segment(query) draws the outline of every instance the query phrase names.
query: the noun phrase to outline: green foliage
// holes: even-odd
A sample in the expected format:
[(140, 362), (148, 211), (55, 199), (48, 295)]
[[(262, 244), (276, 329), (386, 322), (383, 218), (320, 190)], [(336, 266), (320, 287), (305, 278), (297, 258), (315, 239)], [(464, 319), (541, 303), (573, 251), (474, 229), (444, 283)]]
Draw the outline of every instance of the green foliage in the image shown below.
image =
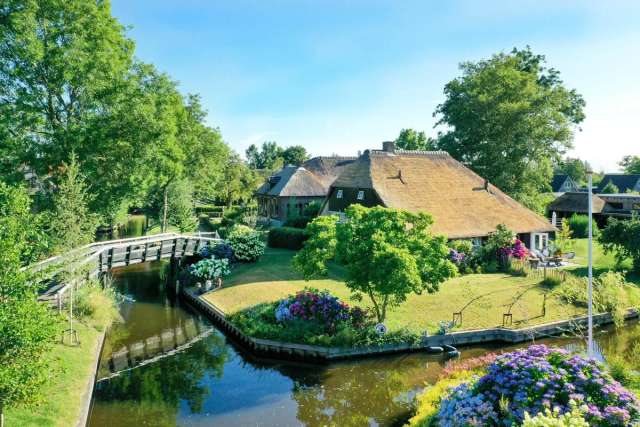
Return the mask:
[(236, 260), (247, 263), (256, 262), (264, 253), (265, 245), (259, 233), (249, 227), (242, 225), (235, 225), (230, 231), (226, 239), (232, 248)]
[(12, 406), (18, 404), (27, 404), (36, 402), (39, 398), (42, 385), (46, 383), (50, 376), (48, 361), (42, 356), (52, 347), (55, 331), (55, 320), (46, 306), (37, 302), (37, 289), (34, 278), (21, 268), (24, 261), (29, 259), (31, 239), (36, 234), (33, 229), (36, 224), (30, 211), (29, 198), (23, 190), (12, 188), (0, 182), (0, 380), (0, 405)]
[(618, 187), (610, 180), (609, 180), (600, 192), (603, 194), (617, 194), (620, 192)]
[(170, 184), (168, 190), (169, 199), (167, 216), (169, 224), (176, 227), (182, 232), (190, 232), (195, 230), (198, 222), (194, 209), (193, 188), (190, 182), (186, 180), (180, 180)]
[(460, 253), (470, 256), (473, 252), (473, 244), (471, 240), (465, 239), (456, 239), (449, 242), (449, 247), (455, 250)]
[(270, 229), (268, 235), (268, 246), (274, 248), (282, 248), (296, 250), (300, 250), (303, 246), (308, 236), (304, 229), (289, 227), (276, 227)]
[[(568, 223), (569, 227), (572, 233), (573, 238), (588, 238), (588, 216), (575, 213), (569, 218)], [(592, 220), (592, 225), (593, 235), (596, 236), (599, 234), (599, 229), (595, 220)]]
[(299, 166), (310, 158), (306, 150), (306, 148), (300, 145), (295, 145), (286, 148), (282, 153), (282, 156), (284, 165), (290, 165)]
[(303, 212), (303, 216), (307, 217), (312, 219), (313, 218), (317, 217), (319, 215), (322, 204), (321, 202), (316, 200), (311, 202), (306, 206), (304, 208)]
[(316, 276), (326, 276), (328, 272), (327, 266), (327, 262), (334, 259), (337, 242), (336, 235), (336, 224), (338, 220), (338, 216), (321, 216), (316, 218), (308, 224), (305, 230), (308, 237), (303, 248), (293, 259), (293, 265), (307, 280)]
[(447, 83), (444, 89), (446, 100), (438, 106), (435, 113), (440, 116), (438, 124), (447, 126), (450, 130), (440, 135), (437, 144), (438, 148), (447, 151), (455, 158), (470, 166), (473, 170), (518, 200), (535, 207), (538, 193), (548, 191), (553, 171), (552, 165), (571, 144), (573, 136), (573, 127), (584, 120), (584, 100), (576, 91), (565, 88), (557, 70), (546, 67), (545, 56), (534, 54), (528, 47), (523, 50), (513, 49), (509, 54), (499, 53), (484, 61), (461, 63), (462, 76)]
[(556, 164), (554, 172), (556, 174), (564, 174), (569, 176), (577, 185), (581, 185), (585, 183), (587, 179), (587, 171), (592, 169), (588, 162), (577, 158), (566, 157)]
[(571, 240), (573, 233), (569, 224), (569, 221), (564, 217), (561, 222), (561, 228), (556, 232), (554, 244), (555, 248), (564, 253), (565, 253), (573, 248), (573, 241)]
[(428, 151), (434, 149), (434, 141), (426, 136), (424, 132), (420, 131), (416, 131), (413, 129), (402, 129), (398, 137), (395, 141), (396, 148), (408, 150), (415, 150)]
[(640, 156), (627, 155), (623, 157), (623, 158), (618, 164), (623, 170), (625, 174), (640, 174)]
[(336, 326), (336, 330), (330, 333), (327, 332), (321, 322), (295, 321), (285, 323), (277, 322), (275, 315), (279, 302), (260, 304), (232, 314), (226, 318), (245, 334), (255, 338), (267, 339), (290, 343), (295, 343), (333, 347), (349, 347), (376, 346), (388, 344), (413, 344), (419, 342), (421, 337), (404, 329), (380, 334), (375, 330), (375, 323), (368, 322), (364, 325), (354, 325), (349, 322), (341, 322)]
[(69, 164), (63, 163), (63, 170), (58, 189), (53, 198), (54, 209), (51, 215), (49, 227), (54, 253), (60, 253), (83, 245), (93, 241), (98, 221), (97, 217), (89, 211), (89, 204), (91, 200), (84, 178), (81, 174), (77, 158), (73, 152)]
[(84, 323), (89, 324), (101, 331), (108, 327), (115, 321), (122, 320), (118, 308), (118, 304), (116, 292), (111, 286), (111, 279), (106, 279), (104, 285), (98, 280), (91, 280), (83, 284), (74, 294), (74, 314), (80, 318)]
[(500, 224), (496, 227), (496, 231), (489, 234), (486, 243), (482, 246), (483, 271), (487, 273), (497, 272), (499, 268), (503, 269), (507, 267), (506, 261), (500, 255), (500, 249), (511, 246), (514, 242), (516, 237), (515, 233), (509, 229), (504, 224)]
[[(616, 326), (621, 326), (624, 322), (624, 315), (631, 304), (627, 295), (626, 288), (628, 285), (623, 274), (619, 272), (608, 271), (597, 276), (593, 281), (593, 305), (596, 313), (612, 313)], [(568, 303), (583, 307), (587, 306), (588, 297), (587, 292), (587, 279), (577, 277), (573, 275), (568, 275), (566, 280), (559, 286), (555, 286), (554, 295)]]
[(620, 264), (625, 258), (630, 258), (633, 262), (633, 270), (640, 273), (640, 218), (637, 214), (630, 219), (622, 219), (610, 218), (606, 226), (600, 235), (599, 240), (604, 249), (605, 254), (610, 253), (615, 253), (616, 259)]
[(521, 426), (524, 427), (589, 427), (589, 423), (584, 419), (583, 412), (577, 405), (574, 405), (573, 409), (569, 412), (562, 414), (561, 415), (556, 407), (553, 412), (547, 408), (544, 413), (540, 413), (532, 417), (527, 413), (525, 413), (525, 417)]
[(248, 164), (253, 169), (265, 169), (271, 171), (278, 170), (284, 166), (283, 154), (284, 150), (273, 141), (265, 141), (262, 145), (260, 150), (254, 143), (245, 151)]
[(228, 259), (208, 258), (199, 261), (190, 267), (190, 273), (194, 276), (206, 280), (213, 280), (227, 275), (231, 272)]
[[(347, 273), (345, 283), (357, 299), (365, 295), (370, 299), (379, 322), (383, 322), (386, 317), (387, 308), (399, 305), (412, 293), (433, 292), (437, 291), (440, 283), (456, 274), (456, 268), (448, 257), (449, 251), (444, 237), (433, 236), (428, 232), (433, 219), (425, 213), (415, 214), (400, 210), (378, 207), (366, 208), (356, 204), (345, 209), (346, 221), (335, 225), (336, 217), (324, 217), (318, 231), (322, 235), (316, 238), (314, 230), (306, 229), (311, 236), (304, 248), (294, 260), (294, 265), (307, 278), (326, 273), (326, 262), (335, 257), (345, 265)], [(328, 248), (320, 248), (316, 245), (321, 240), (329, 243)], [(335, 254), (331, 251), (335, 239)], [(318, 218), (309, 225), (317, 224)]]
[(260, 181), (260, 176), (250, 169), (247, 165), (236, 153), (232, 153), (223, 167), (223, 176), (221, 179), (218, 197), (229, 207), (236, 203), (243, 201), (248, 201), (252, 196)]

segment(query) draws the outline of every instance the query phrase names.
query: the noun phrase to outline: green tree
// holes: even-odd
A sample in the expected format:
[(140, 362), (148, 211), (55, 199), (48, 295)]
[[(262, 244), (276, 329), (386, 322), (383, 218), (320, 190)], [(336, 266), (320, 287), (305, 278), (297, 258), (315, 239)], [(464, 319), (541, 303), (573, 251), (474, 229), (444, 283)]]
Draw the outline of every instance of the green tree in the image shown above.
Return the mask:
[(236, 153), (232, 153), (223, 169), (223, 175), (220, 186), (219, 193), (219, 198), (229, 207), (241, 200), (246, 200), (250, 199), (257, 187), (261, 177), (248, 167)]
[(284, 160), (283, 155), (284, 151), (282, 147), (278, 146), (276, 142), (272, 141), (265, 141), (259, 150), (254, 143), (245, 151), (246, 158), (249, 165), (252, 169), (259, 169), (276, 170), (281, 168), (284, 164)]
[(295, 145), (286, 148), (283, 152), (282, 155), (284, 165), (290, 165), (299, 166), (307, 160), (309, 159), (309, 155), (304, 147), (300, 145)]
[(191, 232), (195, 230), (197, 223), (197, 218), (195, 214), (193, 196), (192, 184), (186, 180), (181, 180), (171, 183), (168, 189), (168, 197), (169, 201), (168, 212), (168, 223), (175, 226), (182, 232)]
[(50, 216), (49, 233), (51, 237), (54, 253), (60, 253), (83, 245), (93, 241), (98, 221), (97, 217), (89, 211), (89, 204), (91, 200), (84, 177), (82, 176), (76, 155), (72, 153), (69, 164), (63, 163), (60, 183), (53, 197), (53, 210)]
[[(431, 235), (429, 231), (432, 220), (430, 216), (424, 213), (415, 214), (400, 210), (379, 207), (367, 208), (355, 204), (345, 209), (346, 221), (336, 224), (334, 234), (327, 218), (336, 221), (337, 217), (319, 217), (310, 224), (309, 231), (313, 230), (318, 221), (323, 222), (317, 233), (326, 233), (321, 237), (312, 235), (302, 251), (296, 257), (294, 265), (307, 279), (319, 274), (326, 274), (326, 262), (334, 255), (345, 267), (347, 272), (346, 285), (358, 299), (365, 295), (370, 299), (379, 322), (385, 321), (388, 308), (402, 304), (410, 293), (435, 292), (443, 281), (456, 274), (456, 268), (448, 258), (449, 251), (444, 237)], [(328, 243), (325, 249), (318, 248), (317, 242), (324, 241)], [(331, 253), (334, 238), (336, 251)], [(308, 244), (312, 245), (309, 250), (305, 249)]]
[(637, 214), (630, 219), (622, 219), (610, 218), (605, 228), (600, 232), (599, 241), (603, 246), (605, 253), (614, 253), (618, 262), (622, 262), (624, 259), (628, 258), (632, 259), (634, 271), (640, 273), (640, 218)]
[(640, 174), (640, 156), (627, 155), (623, 157), (623, 159), (618, 163), (621, 168), (625, 174)]
[(567, 157), (557, 163), (554, 170), (554, 174), (564, 174), (569, 176), (576, 184), (581, 185), (586, 184), (587, 177), (587, 173), (591, 168), (588, 162), (582, 160), (578, 158)]
[(51, 313), (46, 306), (37, 302), (37, 291), (36, 282), (27, 271), (22, 269), (24, 261), (29, 259), (33, 237), (38, 233), (33, 228), (38, 222), (30, 211), (30, 200), (25, 191), (0, 184), (0, 420), (2, 424), (4, 406), (36, 403), (41, 397), (41, 387), (49, 379), (48, 359), (42, 356), (52, 347), (55, 331), (55, 323)]
[(515, 49), (509, 54), (494, 54), (489, 60), (461, 63), (462, 76), (447, 83), (444, 89), (446, 100), (436, 108), (435, 115), (439, 116), (438, 125), (445, 125), (450, 129), (440, 135), (436, 145), (515, 198), (528, 204), (536, 202), (533, 194), (548, 190), (552, 174), (552, 162), (558, 162), (563, 151), (571, 147), (574, 126), (583, 121), (585, 101), (576, 91), (565, 88), (557, 70), (546, 67), (545, 57), (534, 53), (528, 48), (522, 50)]
[(326, 276), (328, 273), (327, 266), (327, 262), (335, 258), (336, 244), (336, 225), (338, 220), (338, 216), (321, 216), (316, 218), (306, 226), (306, 232), (309, 237), (302, 248), (296, 255), (293, 260), (293, 266), (297, 270), (307, 279), (317, 276)]
[(419, 150), (426, 151), (433, 150), (435, 146), (435, 141), (432, 139), (427, 137), (424, 131), (416, 131), (413, 129), (402, 129), (398, 137), (395, 141), (396, 148), (408, 150)]
[(600, 193), (607, 194), (615, 194), (619, 193), (619, 188), (610, 180), (609, 180), (602, 189)]

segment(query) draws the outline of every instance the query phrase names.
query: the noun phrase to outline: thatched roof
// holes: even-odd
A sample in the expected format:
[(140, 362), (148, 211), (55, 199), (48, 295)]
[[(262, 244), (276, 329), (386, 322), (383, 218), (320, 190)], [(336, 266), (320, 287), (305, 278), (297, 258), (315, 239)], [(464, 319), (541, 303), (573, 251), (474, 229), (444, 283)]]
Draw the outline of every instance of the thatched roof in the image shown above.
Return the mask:
[[(572, 192), (570, 193), (566, 193), (559, 197), (548, 205), (548, 211), (563, 212), (588, 213), (588, 192)], [(596, 195), (592, 195), (593, 213), (601, 213), (603, 210), (605, 205), (605, 201)]]
[(353, 157), (316, 157), (306, 161), (301, 167), (291, 166), (286, 166), (275, 174), (269, 177), (266, 181), (255, 193), (259, 195), (266, 195), (284, 197), (325, 197), (331, 184), (340, 173), (345, 166), (353, 162), (357, 158)]
[(387, 207), (400, 208), (415, 212), (427, 212), (434, 218), (433, 232), (439, 234), (443, 234), (450, 238), (464, 238), (485, 236), (494, 231), (499, 224), (504, 224), (516, 233), (549, 232), (556, 230), (548, 220), (527, 209), (444, 152), (407, 151), (403, 150), (386, 151), (372, 150), (366, 152), (355, 162), (347, 167), (331, 187), (338, 188), (372, 188)]

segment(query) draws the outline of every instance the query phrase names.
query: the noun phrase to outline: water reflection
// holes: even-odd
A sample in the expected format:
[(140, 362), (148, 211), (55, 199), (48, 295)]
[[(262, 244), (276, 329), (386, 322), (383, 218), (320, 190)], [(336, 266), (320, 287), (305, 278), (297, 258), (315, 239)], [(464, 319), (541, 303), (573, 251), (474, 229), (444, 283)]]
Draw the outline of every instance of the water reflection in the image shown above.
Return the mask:
[[(414, 354), (332, 364), (320, 366), (254, 359), (241, 352), (221, 334), (216, 332), (179, 353), (145, 366), (138, 367), (101, 383), (96, 387), (89, 426), (320, 426), (335, 425), (351, 427), (373, 425), (386, 426), (402, 424), (411, 411), (413, 397), (427, 384), (435, 382), (444, 365), (438, 356)], [(210, 324), (197, 313), (182, 305), (167, 293), (161, 283), (162, 263), (132, 266), (115, 274), (115, 282), (119, 290), (128, 295), (130, 301), (124, 304), (122, 310), (126, 323), (115, 328), (110, 332), (103, 354), (103, 360), (122, 347), (193, 320)], [(604, 332), (595, 336), (606, 354), (620, 354), (628, 357), (637, 369), (640, 362), (630, 349), (640, 343), (640, 329), (637, 324), (631, 324), (618, 333)], [(463, 356), (468, 358), (499, 349), (498, 345), (464, 349)], [(580, 342), (574, 339), (552, 339), (544, 342), (560, 345)]]

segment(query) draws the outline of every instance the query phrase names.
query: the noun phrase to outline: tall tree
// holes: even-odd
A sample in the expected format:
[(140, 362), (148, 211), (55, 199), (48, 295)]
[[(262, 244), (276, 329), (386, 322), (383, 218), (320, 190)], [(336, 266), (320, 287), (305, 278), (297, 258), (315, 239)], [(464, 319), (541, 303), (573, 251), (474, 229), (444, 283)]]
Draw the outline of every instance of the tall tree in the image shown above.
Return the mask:
[[(10, 147), (11, 153), (2, 157), (3, 170), (18, 171), (17, 166), (25, 164), (35, 169), (39, 176), (46, 176), (66, 159), (71, 151), (75, 151), (80, 162), (87, 166), (86, 171), (97, 195), (95, 207), (112, 207), (106, 202), (120, 195), (121, 189), (114, 195), (111, 190), (121, 182), (127, 183), (126, 175), (135, 169), (135, 148), (130, 147), (125, 110), (119, 108), (120, 101), (128, 95), (134, 44), (125, 35), (125, 30), (111, 15), (109, 2), (85, 0), (51, 0), (35, 1), (7, 0), (0, 9), (0, 124), (0, 136), (3, 147)], [(112, 125), (102, 129), (106, 121)]]
[(47, 381), (50, 375), (48, 358), (42, 357), (53, 344), (55, 329), (55, 322), (51, 312), (46, 306), (38, 302), (36, 282), (23, 267), (25, 262), (30, 260), (32, 251), (31, 246), (36, 243), (32, 238), (38, 234), (34, 228), (38, 221), (30, 211), (30, 200), (25, 191), (10, 187), (0, 182), (0, 426), (3, 419), (3, 407), (37, 402), (41, 396), (42, 385)]
[(317, 275), (326, 274), (326, 262), (335, 257), (345, 266), (347, 274), (345, 284), (353, 293), (356, 298), (368, 297), (372, 304), (379, 322), (385, 321), (388, 308), (402, 304), (411, 293), (436, 292), (443, 281), (456, 274), (456, 268), (447, 257), (449, 252), (444, 236), (433, 236), (428, 230), (433, 220), (425, 213), (415, 214), (400, 210), (380, 207), (366, 208), (359, 205), (352, 205), (345, 210), (346, 221), (338, 223), (338, 217), (318, 217), (306, 229), (313, 233), (304, 247), (295, 257), (294, 266), (308, 279)]
[(579, 185), (581, 185), (586, 182), (587, 177), (587, 173), (591, 168), (588, 162), (577, 158), (566, 157), (566, 158), (559, 161), (555, 166), (554, 173), (559, 174), (564, 174), (568, 175), (571, 179)]
[(462, 76), (447, 83), (444, 89), (446, 100), (436, 108), (435, 115), (439, 117), (438, 125), (445, 125), (450, 129), (440, 134), (437, 145), (509, 194), (532, 207), (539, 202), (536, 194), (548, 190), (552, 172), (552, 162), (557, 162), (564, 151), (571, 147), (574, 126), (583, 121), (585, 102), (580, 94), (565, 87), (557, 70), (546, 67), (545, 56), (534, 54), (528, 47), (523, 50), (515, 49), (508, 54), (501, 53), (494, 55), (489, 59), (461, 64)]
[(283, 152), (282, 155), (284, 165), (290, 165), (299, 166), (307, 160), (309, 159), (309, 155), (304, 147), (300, 145), (288, 146)]
[(252, 196), (260, 181), (260, 176), (253, 170), (248, 167), (236, 153), (232, 153), (223, 169), (223, 178), (221, 182), (219, 197), (229, 208), (239, 200), (247, 200)]
[(623, 159), (618, 163), (621, 168), (625, 174), (640, 174), (640, 156), (627, 155), (623, 157)]
[(416, 131), (413, 129), (402, 129), (398, 137), (395, 141), (395, 146), (398, 148), (408, 150), (418, 150), (427, 151), (432, 150), (435, 146), (435, 141), (432, 139), (427, 137), (424, 131)]
[(98, 222), (98, 218), (88, 210), (91, 197), (88, 192), (84, 177), (82, 176), (76, 155), (72, 152), (69, 164), (63, 163), (61, 170), (60, 183), (53, 198), (54, 207), (49, 224), (49, 233), (51, 237), (54, 253), (59, 253), (93, 241), (95, 232)]
[(284, 163), (283, 154), (284, 150), (273, 141), (265, 141), (259, 150), (253, 143), (245, 152), (245, 153), (249, 166), (254, 169), (260, 169), (275, 170), (281, 168)]

